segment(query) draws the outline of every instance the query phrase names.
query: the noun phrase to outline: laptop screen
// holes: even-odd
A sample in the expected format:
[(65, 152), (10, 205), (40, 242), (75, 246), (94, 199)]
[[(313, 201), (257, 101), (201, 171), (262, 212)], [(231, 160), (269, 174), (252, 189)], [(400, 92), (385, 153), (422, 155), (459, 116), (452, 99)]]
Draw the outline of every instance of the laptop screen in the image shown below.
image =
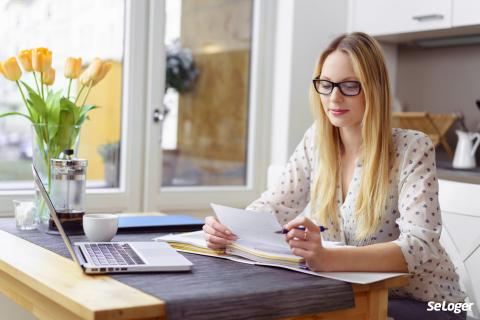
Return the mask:
[(79, 263), (73, 250), (73, 246), (68, 235), (64, 230), (69, 230), (63, 227), (58, 216), (57, 212), (45, 187), (43, 182), (36, 169), (32, 163), (32, 170), (35, 182), (42, 196), (42, 197), (50, 212), (50, 215), (62, 238), (70, 254), (75, 261), (75, 262)]

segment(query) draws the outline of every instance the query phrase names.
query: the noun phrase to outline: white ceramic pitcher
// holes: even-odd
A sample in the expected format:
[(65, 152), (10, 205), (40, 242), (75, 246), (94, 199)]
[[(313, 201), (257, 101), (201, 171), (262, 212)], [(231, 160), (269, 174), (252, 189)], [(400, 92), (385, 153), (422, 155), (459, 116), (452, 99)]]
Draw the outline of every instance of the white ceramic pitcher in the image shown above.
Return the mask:
[(468, 132), (457, 130), (456, 129), (456, 133), (458, 137), (458, 142), (456, 148), (453, 162), (452, 166), (455, 168), (464, 169), (475, 168), (476, 166), (475, 153), (480, 143), (480, 133)]

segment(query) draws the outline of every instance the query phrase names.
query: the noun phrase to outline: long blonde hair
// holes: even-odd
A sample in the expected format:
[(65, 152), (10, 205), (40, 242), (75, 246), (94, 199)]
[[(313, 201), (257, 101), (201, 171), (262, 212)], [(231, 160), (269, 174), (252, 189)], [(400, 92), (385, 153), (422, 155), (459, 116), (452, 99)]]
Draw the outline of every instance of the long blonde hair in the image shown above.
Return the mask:
[[(319, 76), (326, 58), (333, 52), (337, 50), (348, 54), (365, 96), (365, 110), (362, 122), (362, 140), (361, 157), (363, 164), (359, 193), (355, 207), (355, 219), (357, 223), (356, 240), (363, 239), (376, 232), (384, 212), (388, 194), (389, 180), (389, 171), (392, 159), (393, 142), (391, 136), (390, 111), (391, 105), (388, 75), (381, 49), (377, 41), (366, 34), (356, 32), (349, 34), (344, 34), (333, 40), (329, 46), (320, 56), (314, 72), (314, 77)], [(336, 188), (340, 175), (340, 150), (341, 140), (338, 127), (333, 126), (326, 115), (318, 93), (314, 89), (312, 84), (310, 88), (310, 102), (316, 125), (316, 144), (318, 148), (318, 171), (311, 191), (312, 211), (312, 218), (325, 225), (332, 224), (337, 230), (339, 225), (338, 216), (338, 207), (336, 201)]]

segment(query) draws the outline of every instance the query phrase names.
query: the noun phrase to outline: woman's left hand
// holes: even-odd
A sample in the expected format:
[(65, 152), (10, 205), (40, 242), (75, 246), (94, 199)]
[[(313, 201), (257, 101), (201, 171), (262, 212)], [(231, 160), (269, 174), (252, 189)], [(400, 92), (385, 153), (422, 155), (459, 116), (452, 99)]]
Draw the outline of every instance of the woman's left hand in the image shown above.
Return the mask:
[[(325, 271), (326, 257), (325, 259), (326, 250), (322, 245), (320, 228), (308, 218), (304, 217), (300, 217), (291, 221), (283, 227), (289, 231), (286, 235), (286, 240), (290, 247), (293, 254), (301, 257), (305, 259), (305, 264), (313, 271)], [(305, 230), (297, 229), (304, 226)]]

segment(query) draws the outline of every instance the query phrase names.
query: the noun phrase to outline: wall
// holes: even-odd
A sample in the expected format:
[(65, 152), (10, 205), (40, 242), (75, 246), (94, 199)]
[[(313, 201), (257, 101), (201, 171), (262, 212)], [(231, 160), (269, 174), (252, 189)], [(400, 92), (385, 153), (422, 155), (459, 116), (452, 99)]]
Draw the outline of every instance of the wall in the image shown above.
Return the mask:
[(397, 68), (398, 52), (396, 44), (387, 43), (383, 42), (379, 42), (382, 48), (383, 53), (385, 60), (385, 62), (388, 73), (390, 84), (390, 90), (392, 94), (392, 98), (396, 96)]
[[(480, 100), (480, 45), (472, 45), (430, 49), (424, 49), (402, 46), (398, 49), (397, 84), (397, 95), (409, 111), (426, 111), (434, 113), (443, 113), (462, 112), (465, 117), (465, 124), (469, 130), (479, 130), (480, 118), (480, 111), (475, 104), (475, 100)], [(448, 136), (449, 144), (454, 148), (457, 140), (454, 130), (450, 129)]]
[(285, 163), (303, 136), (306, 130), (313, 122), (308, 99), (308, 90), (311, 83), (313, 69), (319, 55), (332, 39), (342, 33), (346, 32), (347, 20), (347, 0), (329, 2), (310, 0), (278, 0), (277, 5), (277, 26), (273, 98), (271, 164), (278, 164)]

